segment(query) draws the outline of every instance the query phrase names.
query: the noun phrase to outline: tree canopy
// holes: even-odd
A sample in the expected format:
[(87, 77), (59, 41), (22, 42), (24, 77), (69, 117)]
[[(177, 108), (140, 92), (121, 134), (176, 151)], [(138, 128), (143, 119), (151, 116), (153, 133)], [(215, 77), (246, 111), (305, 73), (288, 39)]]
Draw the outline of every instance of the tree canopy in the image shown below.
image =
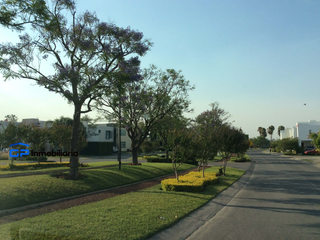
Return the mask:
[(285, 127), (281, 125), (281, 126), (278, 127), (278, 134), (280, 138), (280, 132), (281, 130), (285, 130)]
[(165, 116), (179, 112), (188, 111), (190, 102), (188, 92), (194, 89), (181, 73), (181, 71), (176, 71), (173, 69), (168, 69), (164, 71), (152, 65), (151, 67), (143, 71), (143, 79), (137, 82), (126, 83), (122, 89), (118, 88), (116, 84), (106, 96), (98, 100), (98, 107), (107, 118), (111, 115), (116, 120), (120, 119), (121, 125), (126, 129), (131, 140), (132, 160), (134, 164), (138, 163), (137, 153), (139, 148), (148, 135)]
[[(30, 29), (36, 34), (32, 36), (25, 32), (19, 36), (18, 44), (4, 43), (0, 45), (0, 70), (5, 79), (26, 79), (33, 80), (39, 85), (55, 93), (59, 94), (69, 102), (74, 105), (73, 124), (71, 147), (74, 151), (78, 151), (78, 140), (81, 114), (91, 111), (93, 102), (111, 89), (115, 83), (116, 79), (126, 75), (125, 81), (139, 81), (141, 77), (139, 66), (140, 62), (138, 56), (143, 56), (150, 48), (152, 44), (149, 40), (143, 39), (143, 33), (127, 28), (121, 28), (112, 23), (101, 22), (94, 13), (86, 12), (77, 14), (75, 2), (68, 0), (64, 1), (54, 0), (51, 5), (42, 1), (9, 1), (1, 8), (9, 15), (3, 15), (2, 24), (18, 28), (22, 25), (29, 23)], [(71, 156), (70, 161), (70, 175), (72, 179), (78, 179), (78, 157)], [(43, 72), (44, 66), (51, 70)], [(40, 4), (36, 8), (32, 8), (33, 4)], [(13, 10), (8, 8), (12, 6)]]

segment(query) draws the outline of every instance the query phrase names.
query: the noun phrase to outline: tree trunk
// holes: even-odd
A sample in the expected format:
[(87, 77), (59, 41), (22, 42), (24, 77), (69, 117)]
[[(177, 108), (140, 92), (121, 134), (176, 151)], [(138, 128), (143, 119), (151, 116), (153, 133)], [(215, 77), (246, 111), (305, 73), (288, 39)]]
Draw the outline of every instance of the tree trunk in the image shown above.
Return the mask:
[[(79, 134), (80, 120), (80, 116), (81, 106), (76, 106), (75, 104), (75, 109), (73, 119), (73, 125), (71, 143), (71, 149), (68, 150), (72, 152), (73, 153), (77, 153), (76, 155), (78, 155), (78, 145)], [(78, 168), (78, 164), (79, 156), (73, 156), (73, 154), (71, 154), (70, 159), (70, 178), (77, 181), (79, 173)]]
[(169, 152), (166, 148), (165, 152), (166, 156), (166, 162), (169, 163), (170, 162), (169, 159)]
[(203, 161), (202, 170), (202, 175), (203, 179), (205, 176), (204, 172), (205, 168), (204, 162)]
[(223, 168), (224, 172), (223, 174), (225, 177), (225, 172), (227, 163), (227, 159), (229, 158), (225, 158), (223, 162)]
[(200, 172), (201, 168), (202, 161), (199, 161), (198, 164), (198, 172)]
[(132, 155), (132, 163), (134, 164), (138, 164), (138, 147), (135, 146), (135, 141), (132, 141), (131, 145)]
[(175, 174), (176, 176), (177, 182), (179, 182), (179, 178), (176, 167), (174, 170), (175, 170)]

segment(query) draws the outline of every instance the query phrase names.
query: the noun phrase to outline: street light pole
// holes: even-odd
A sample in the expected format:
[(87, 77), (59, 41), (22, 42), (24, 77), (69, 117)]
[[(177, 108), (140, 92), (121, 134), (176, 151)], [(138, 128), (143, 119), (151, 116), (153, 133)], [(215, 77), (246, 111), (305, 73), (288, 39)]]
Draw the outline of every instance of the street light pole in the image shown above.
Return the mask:
[(118, 91), (119, 89), (119, 114), (118, 131), (118, 158), (119, 166), (119, 170), (121, 170), (121, 92), (120, 94), (121, 88), (121, 82)]
[(121, 170), (121, 108), (119, 108), (119, 118), (118, 133), (118, 158), (119, 166), (119, 170)]

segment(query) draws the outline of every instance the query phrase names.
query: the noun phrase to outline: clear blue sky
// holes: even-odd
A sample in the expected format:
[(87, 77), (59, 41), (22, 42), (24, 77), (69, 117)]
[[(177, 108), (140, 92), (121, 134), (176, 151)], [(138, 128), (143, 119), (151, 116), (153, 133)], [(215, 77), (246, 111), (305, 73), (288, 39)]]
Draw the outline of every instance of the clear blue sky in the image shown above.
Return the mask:
[[(129, 26), (144, 33), (145, 37), (152, 40), (154, 46), (142, 59), (142, 68), (154, 64), (163, 69), (171, 68), (181, 70), (183, 74), (196, 88), (190, 95), (194, 114), (188, 116), (193, 117), (210, 108), (209, 104), (216, 101), (233, 116), (230, 119), (236, 127), (241, 127), (251, 138), (258, 135), (257, 128), (274, 125), (276, 129), (280, 125), (291, 128), (297, 121), (320, 120), (320, 114), (318, 107), (320, 100), (319, 88), (320, 82), (320, 1), (295, 0), (267, 1), (244, 1), (164, 0), (152, 1), (148, 0), (104, 1), (92, 0), (88, 1), (78, 0), (78, 12), (95, 11), (102, 21), (112, 22), (121, 27)], [(37, 117), (41, 120), (55, 119), (62, 115), (72, 117), (73, 108), (58, 95), (34, 85), (33, 81), (17, 80), (3, 81), (0, 74), (0, 119), (9, 114), (15, 114), (20, 119)], [(17, 36), (12, 32), (1, 28), (1, 42), (12, 41)], [(97, 113), (93, 112), (90, 116), (95, 117)]]

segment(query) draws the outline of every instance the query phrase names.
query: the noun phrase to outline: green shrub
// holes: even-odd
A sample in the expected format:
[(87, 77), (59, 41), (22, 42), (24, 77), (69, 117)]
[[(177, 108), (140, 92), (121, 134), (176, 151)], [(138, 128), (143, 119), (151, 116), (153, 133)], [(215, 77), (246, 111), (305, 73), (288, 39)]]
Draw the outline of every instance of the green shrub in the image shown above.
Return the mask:
[(287, 151), (282, 154), (284, 155), (296, 155), (296, 152), (294, 151)]
[(9, 158), (9, 153), (1, 153), (0, 156), (0, 160), (8, 160)]
[(198, 172), (191, 172), (183, 176), (180, 176), (179, 181), (179, 183), (175, 178), (167, 179), (161, 181), (162, 189), (166, 191), (176, 191), (195, 192), (199, 192), (203, 191), (206, 186), (210, 184), (213, 184), (218, 183), (218, 178), (215, 173), (206, 173), (205, 178), (202, 178), (202, 173)]
[(148, 140), (146, 140), (141, 144), (141, 148), (144, 154), (145, 153), (151, 153), (153, 151), (153, 147), (154, 147), (152, 142)]
[[(68, 162), (61, 163), (53, 162), (44, 162), (46, 163), (41, 162), (40, 164), (36, 163), (30, 163), (14, 164), (4, 165), (0, 165), (0, 170), (33, 170), (47, 168), (66, 167), (70, 167), (70, 163)], [(79, 163), (79, 167), (89, 167), (89, 164), (83, 163)]]
[[(144, 158), (145, 158), (147, 162), (152, 162), (165, 163), (167, 162), (165, 157), (153, 156), (144, 156)], [(172, 160), (170, 157), (169, 159), (170, 163)]]
[(32, 163), (14, 164), (10, 164), (6, 166), (1, 166), (0, 170), (24, 170), (39, 169), (44, 168), (61, 167), (68, 167), (66, 166), (70, 163), (53, 163), (49, 162), (51, 163), (39, 163), (41, 164), (36, 163)]
[(234, 162), (243, 162), (250, 161), (244, 157), (243, 158), (235, 159)]
[[(36, 156), (28, 156), (24, 159), (26, 160), (33, 161), (37, 161), (38, 159), (38, 157)], [(40, 156), (39, 159), (40, 162), (43, 162), (47, 161), (48, 158), (45, 156)]]
[(88, 142), (87, 146), (83, 149), (81, 150), (79, 154), (82, 155), (92, 155), (96, 156), (111, 155), (113, 154), (113, 142)]

